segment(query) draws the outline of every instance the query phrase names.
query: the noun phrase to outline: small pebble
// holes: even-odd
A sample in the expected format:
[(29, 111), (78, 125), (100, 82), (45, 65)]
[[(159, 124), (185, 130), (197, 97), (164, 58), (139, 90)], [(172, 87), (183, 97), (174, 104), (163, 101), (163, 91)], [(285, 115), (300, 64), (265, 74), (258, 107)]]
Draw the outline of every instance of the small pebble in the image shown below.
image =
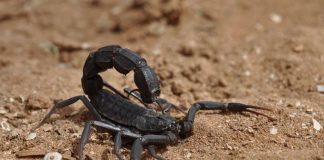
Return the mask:
[(62, 160), (62, 155), (60, 153), (56, 152), (50, 152), (45, 155), (43, 160)]
[(12, 102), (10, 103), (14, 102), (14, 98), (10, 97), (9, 100), (9, 102)]
[(293, 118), (298, 114), (294, 112), (294, 113), (289, 114), (289, 117)]
[(1, 129), (8, 131), (12, 131), (11, 130), (10, 126), (7, 121), (2, 121), (0, 124), (1, 125)]
[(276, 78), (275, 74), (273, 73), (272, 72), (269, 76), (269, 77), (271, 80), (275, 80)]
[(49, 131), (53, 130), (53, 126), (48, 124), (46, 124), (42, 127), (45, 132), (49, 132)]
[(191, 159), (191, 153), (189, 153), (191, 152), (187, 153), (185, 157), (189, 159), (190, 157)]
[(34, 132), (30, 133), (27, 137), (26, 140), (32, 140), (36, 138), (37, 134)]
[(5, 114), (9, 112), (3, 107), (0, 107), (0, 114)]
[(274, 127), (270, 128), (270, 134), (274, 135), (278, 133), (278, 129), (277, 128), (273, 126)]
[(248, 70), (247, 70), (244, 72), (245, 76), (251, 76), (251, 72)]
[(90, 49), (91, 47), (92, 46), (88, 43), (82, 43), (81, 45), (81, 49), (86, 50), (86, 49)]
[(270, 15), (270, 19), (273, 20), (271, 21), (278, 24), (282, 22), (282, 18), (281, 15), (274, 13)]
[(307, 114), (312, 114), (313, 112), (313, 108), (307, 108), (306, 111)]
[(233, 147), (228, 144), (226, 144), (226, 146), (229, 150), (233, 150)]
[(300, 107), (301, 106), (301, 102), (299, 101), (297, 101), (295, 105), (297, 106), (295, 107)]
[(313, 119), (312, 118), (313, 123), (313, 127), (316, 131), (320, 131), (323, 127), (321, 125), (317, 120)]
[(317, 91), (321, 93), (324, 93), (324, 85), (317, 85)]
[(295, 46), (293, 49), (294, 52), (302, 52), (304, 50), (304, 46), (300, 44), (300, 45)]
[(258, 47), (258, 46), (253, 49), (255, 49), (255, 53), (258, 55), (260, 55), (262, 50), (261, 51), (261, 47)]
[(20, 103), (24, 103), (25, 101), (25, 100), (24, 96), (20, 95), (19, 97), (19, 101)]

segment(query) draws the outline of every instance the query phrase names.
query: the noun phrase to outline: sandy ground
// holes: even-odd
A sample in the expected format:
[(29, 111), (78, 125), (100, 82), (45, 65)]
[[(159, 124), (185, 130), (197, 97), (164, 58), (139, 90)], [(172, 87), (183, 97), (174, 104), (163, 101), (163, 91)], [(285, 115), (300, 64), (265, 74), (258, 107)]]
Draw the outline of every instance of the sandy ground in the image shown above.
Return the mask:
[[(205, 1), (189, 0), (172, 1), (162, 0), (151, 2), (143, 0), (112, 1), (88, 0), (1, 0), (0, 5), (0, 117), (1, 124), (0, 135), (0, 159), (17, 159), (16, 154), (20, 151), (55, 151), (76, 158), (78, 145), (84, 122), (91, 119), (80, 101), (72, 107), (61, 111), (50, 119), (46, 125), (36, 131), (36, 138), (27, 140), (30, 131), (40, 120), (56, 101), (83, 94), (80, 82), (83, 64), (89, 52), (107, 44), (117, 44), (135, 51), (142, 55), (155, 70), (161, 79), (162, 96), (170, 101), (187, 109), (196, 101), (207, 100), (230, 102), (239, 102), (266, 107), (275, 110), (271, 112), (262, 112), (278, 119), (272, 122), (265, 118), (249, 114), (226, 114), (215, 112), (199, 112), (195, 124), (194, 135), (176, 145), (160, 149), (157, 153), (168, 159), (324, 159), (324, 131), (314, 129), (314, 119), (324, 126), (324, 97), (317, 89), (317, 85), (324, 85), (324, 1), (320, 0), (309, 1), (305, 0), (274, 0), (270, 1), (252, 0), (247, 1), (231, 0), (224, 1), (220, 0)], [(84, 152), (88, 159), (117, 159), (113, 153), (111, 136), (100, 129), (93, 132)], [(123, 76), (112, 70), (102, 74), (103, 78), (121, 90), (125, 86), (135, 86), (131, 75)], [(129, 146), (122, 149), (125, 157), (129, 157)], [(143, 159), (153, 159), (143, 152)], [(28, 157), (27, 159), (41, 159), (41, 157)], [(269, 130), (278, 131), (272, 135)], [(174, 112), (178, 117), (183, 115)]]

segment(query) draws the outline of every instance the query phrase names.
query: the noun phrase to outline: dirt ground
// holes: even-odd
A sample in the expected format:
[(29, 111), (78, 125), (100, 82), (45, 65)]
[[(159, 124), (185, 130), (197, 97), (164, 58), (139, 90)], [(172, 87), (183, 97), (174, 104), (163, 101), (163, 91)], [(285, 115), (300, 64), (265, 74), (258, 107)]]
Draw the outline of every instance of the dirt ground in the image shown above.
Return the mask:
[[(174, 146), (168, 146), (159, 150), (158, 154), (168, 159), (324, 159), (324, 131), (314, 129), (314, 119), (324, 126), (324, 94), (317, 91), (317, 85), (324, 85), (324, 0), (273, 0), (269, 1), (255, 0), (244, 1), (234, 0), (215, 0), (209, 1), (187, 0), (158, 0), (154, 1), (136, 0), (119, 1), (115, 0), (0, 0), (0, 100), (0, 159), (18, 159), (15, 155), (21, 151), (56, 151), (75, 158), (84, 122), (90, 119), (83, 104), (80, 102), (55, 114), (44, 126), (36, 130), (37, 137), (28, 140), (29, 131), (41, 120), (55, 102), (83, 93), (80, 83), (83, 64), (89, 52), (108, 44), (117, 44), (135, 51), (142, 55), (158, 74), (161, 80), (162, 96), (174, 103), (188, 109), (192, 103), (202, 100), (208, 100), (230, 102), (240, 102), (270, 108), (274, 112), (261, 112), (278, 119), (272, 122), (262, 116), (220, 113), (215, 111), (199, 112), (195, 122), (194, 135)], [(88, 159), (117, 159), (113, 153), (111, 136), (98, 128), (91, 136), (84, 153)], [(131, 73), (126, 76), (119, 74), (113, 69), (102, 74), (103, 78), (121, 90), (127, 85), (135, 88)], [(129, 146), (122, 149), (123, 156), (129, 158)], [(153, 159), (144, 152), (143, 159)], [(23, 159), (40, 159), (43, 157), (28, 157)], [(175, 116), (184, 116), (174, 111)]]

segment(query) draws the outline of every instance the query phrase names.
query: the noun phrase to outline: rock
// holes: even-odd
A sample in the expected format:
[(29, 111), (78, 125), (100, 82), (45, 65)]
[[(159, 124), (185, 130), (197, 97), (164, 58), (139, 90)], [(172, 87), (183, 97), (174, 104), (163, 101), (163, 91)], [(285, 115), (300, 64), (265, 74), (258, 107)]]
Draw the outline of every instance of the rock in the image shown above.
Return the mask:
[(278, 24), (282, 22), (282, 16), (278, 14), (274, 13), (270, 15), (270, 17), (271, 21)]
[(11, 131), (11, 130), (10, 126), (6, 120), (5, 120), (1, 122), (0, 123), (1, 129), (5, 130), (6, 131)]
[(297, 52), (302, 52), (304, 50), (304, 46), (301, 44), (299, 45), (298, 45), (294, 47), (293, 46), (293, 51), (299, 53)]
[(324, 93), (324, 85), (317, 85), (317, 91), (321, 93)]
[(274, 127), (270, 128), (270, 134), (275, 135), (278, 133), (278, 129), (277, 128), (273, 126)]
[(10, 103), (12, 103), (16, 100), (12, 97), (10, 97), (9, 100)]
[(26, 140), (32, 140), (36, 138), (37, 134), (34, 132), (30, 133), (27, 137)]
[(312, 114), (313, 112), (313, 108), (307, 108), (306, 111), (307, 114)]
[(289, 114), (289, 117), (293, 118), (298, 114), (294, 112), (294, 113)]
[(313, 128), (317, 131), (319, 131), (323, 128), (319, 122), (313, 118), (312, 120), (313, 122)]
[(188, 159), (192, 158), (191, 157), (191, 153), (190, 152), (188, 153), (184, 156)]
[(5, 114), (9, 112), (3, 107), (0, 107), (0, 114)]
[(45, 155), (43, 160), (62, 160), (62, 155), (60, 153), (56, 152), (50, 152)]

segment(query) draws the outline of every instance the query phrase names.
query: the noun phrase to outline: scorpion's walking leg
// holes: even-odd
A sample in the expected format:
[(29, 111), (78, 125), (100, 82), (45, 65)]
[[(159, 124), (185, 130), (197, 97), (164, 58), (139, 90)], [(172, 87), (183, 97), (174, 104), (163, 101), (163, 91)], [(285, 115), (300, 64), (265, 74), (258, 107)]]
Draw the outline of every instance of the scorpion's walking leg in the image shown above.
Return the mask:
[(125, 129), (125, 128), (122, 129), (111, 122), (107, 120), (103, 121), (91, 121), (87, 122), (82, 133), (80, 142), (79, 151), (79, 160), (82, 160), (83, 158), (83, 151), (84, 147), (88, 140), (90, 135), (91, 127), (93, 125), (101, 127), (107, 129), (108, 131), (117, 133), (115, 136), (117, 136), (117, 138), (115, 137), (115, 143), (117, 142), (114, 147), (116, 154), (119, 159), (123, 159), (119, 151), (122, 143), (121, 140), (121, 135), (122, 135), (136, 139), (137, 138), (141, 137), (141, 135), (137, 134)]
[(166, 160), (160, 156), (159, 157), (156, 153), (155, 146), (153, 145), (148, 145), (147, 148), (150, 155), (154, 158), (158, 160)]
[(143, 146), (151, 144), (173, 144), (177, 142), (177, 138), (175, 134), (170, 132), (167, 133), (169, 134), (161, 135), (145, 135), (142, 137), (136, 139), (133, 143), (131, 151), (131, 160), (140, 160), (141, 158), (141, 154), (143, 150)]
[(121, 137), (122, 133), (121, 132), (117, 132), (114, 138), (114, 149), (115, 153), (120, 160), (124, 159), (123, 158), (122, 154), (120, 153), (120, 149), (122, 144), (122, 140)]
[(195, 118), (196, 112), (200, 110), (220, 110), (234, 112), (249, 112), (257, 115), (261, 115), (266, 117), (270, 119), (270, 120), (274, 120), (275, 119), (262, 113), (251, 110), (249, 109), (264, 110), (271, 111), (271, 109), (260, 107), (238, 103), (224, 103), (208, 101), (201, 101), (203, 102), (198, 102), (192, 105), (187, 114), (186, 118), (188, 122), (193, 123)]
[(101, 116), (99, 114), (95, 109), (94, 107), (90, 102), (86, 96), (82, 95), (78, 96), (76, 96), (60, 102), (56, 103), (46, 115), (41, 121), (33, 130), (37, 129), (38, 128), (43, 125), (48, 118), (56, 111), (59, 109), (66, 107), (78, 101), (79, 100), (81, 100), (88, 109), (92, 115), (97, 120), (103, 120)]

